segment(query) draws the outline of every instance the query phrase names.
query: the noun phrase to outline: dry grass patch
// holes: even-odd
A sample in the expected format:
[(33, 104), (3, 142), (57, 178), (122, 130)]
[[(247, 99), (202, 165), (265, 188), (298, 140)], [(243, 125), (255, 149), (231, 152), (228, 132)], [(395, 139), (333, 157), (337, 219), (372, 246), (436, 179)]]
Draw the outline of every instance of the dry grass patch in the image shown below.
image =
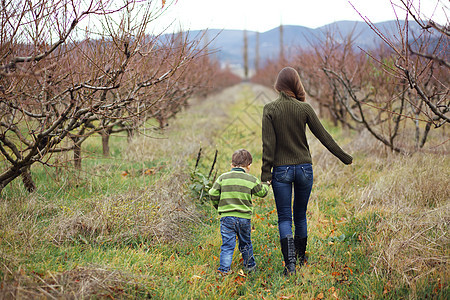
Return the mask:
[(450, 218), (448, 217), (449, 205), (437, 209), (422, 211), (418, 211), (408, 214), (403, 214), (392, 211), (386, 213), (386, 217), (378, 224), (376, 238), (374, 241), (379, 251), (379, 256), (375, 258), (374, 271), (379, 272), (397, 273), (403, 281), (407, 283), (410, 287), (414, 288), (416, 282), (426, 275), (433, 274), (439, 277), (448, 284), (448, 273), (449, 251), (448, 253), (449, 240), (447, 235)]
[(450, 191), (448, 188), (450, 185), (450, 161), (447, 157), (443, 156), (428, 154), (418, 153), (411, 157), (397, 156), (392, 156), (388, 159), (384, 159), (384, 170), (379, 174), (375, 182), (364, 193), (361, 200), (370, 204), (388, 205), (396, 209), (405, 209), (407, 206), (413, 208), (418, 207), (431, 208), (438, 207), (445, 204), (450, 198)]
[[(374, 140), (363, 131), (351, 140), (347, 138), (341, 139), (341, 146), (355, 157), (352, 166), (345, 166), (313, 138), (309, 140), (314, 160), (314, 169), (315, 185), (311, 199), (311, 211), (319, 223), (326, 217), (319, 208), (320, 203), (326, 200), (328, 210), (333, 203), (332, 199), (338, 199), (336, 206), (329, 211), (339, 214), (352, 216), (356, 219), (361, 219), (375, 213), (380, 217), (373, 225), (375, 231), (369, 235), (365, 235), (362, 241), (365, 245), (373, 274), (378, 278), (386, 280), (385, 292), (401, 287), (407, 287), (412, 298), (420, 298), (425, 295), (442, 295), (448, 290), (450, 273), (448, 268), (450, 244), (448, 234), (450, 203), (450, 160), (447, 155), (419, 152), (409, 156), (392, 153), (378, 142)], [(326, 235), (326, 231), (317, 230), (318, 236)], [(340, 211), (339, 207), (345, 209), (347, 213)], [(445, 147), (438, 151), (446, 152)]]
[(86, 199), (75, 208), (66, 207), (53, 223), (55, 233), (53, 237), (55, 241), (59, 243), (67, 241), (101, 244), (106, 242), (124, 244), (154, 241), (181, 240), (187, 236), (187, 223), (198, 222), (198, 213), (185, 191), (185, 182), (189, 179), (183, 174), (172, 174), (169, 176), (163, 177), (152, 186), (144, 190), (138, 190), (118, 195), (94, 199)]
[(417, 153), (410, 157), (395, 155), (385, 157), (383, 169), (376, 173), (372, 173), (370, 182), (364, 187), (360, 196), (355, 203), (356, 210), (360, 213), (375, 209), (381, 213), (383, 217), (377, 225), (377, 230), (372, 243), (377, 256), (373, 258), (373, 269), (375, 273), (385, 273), (394, 286), (397, 282), (405, 284), (411, 288), (413, 296), (418, 285), (423, 285), (422, 281), (432, 279), (432, 283), (440, 282), (438, 286), (448, 288), (448, 279), (450, 274), (448, 270), (449, 256), (449, 247), (448, 226), (450, 219), (448, 213), (450, 209), (450, 178), (449, 174), (450, 160), (445, 156)]
[(87, 299), (108, 298), (112, 299), (119, 298), (138, 298), (147, 296), (148, 285), (145, 290), (138, 284), (138, 280), (129, 274), (126, 275), (121, 272), (100, 268), (92, 267), (88, 268), (82, 267), (78, 267), (71, 270), (55, 274), (49, 273), (45, 275), (39, 274), (35, 274), (27, 275), (19, 270), (18, 272), (9, 272), (4, 276), (10, 279), (4, 281), (0, 287), (0, 298), (5, 299)]

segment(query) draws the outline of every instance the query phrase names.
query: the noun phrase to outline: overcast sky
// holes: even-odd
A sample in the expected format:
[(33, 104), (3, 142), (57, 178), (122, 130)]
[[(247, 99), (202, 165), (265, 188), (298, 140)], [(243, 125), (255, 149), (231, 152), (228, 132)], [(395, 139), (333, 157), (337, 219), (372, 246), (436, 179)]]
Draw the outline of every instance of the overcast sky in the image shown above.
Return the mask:
[[(351, 20), (364, 21), (356, 10), (364, 16), (368, 17), (373, 23), (396, 19), (392, 3), (400, 3), (400, 0), (172, 0), (177, 2), (169, 6), (168, 10), (163, 18), (158, 19), (158, 25), (165, 25), (174, 21), (174, 26), (178, 29), (187, 30), (210, 29), (244, 29), (263, 32), (277, 27), (281, 24), (286, 25), (300, 25), (312, 28), (316, 28), (339, 20)], [(445, 15), (449, 15), (449, 0), (413, 0), (415, 5), (427, 18), (432, 17), (443, 25), (447, 19)], [(397, 8), (398, 17), (404, 20), (405, 12)]]

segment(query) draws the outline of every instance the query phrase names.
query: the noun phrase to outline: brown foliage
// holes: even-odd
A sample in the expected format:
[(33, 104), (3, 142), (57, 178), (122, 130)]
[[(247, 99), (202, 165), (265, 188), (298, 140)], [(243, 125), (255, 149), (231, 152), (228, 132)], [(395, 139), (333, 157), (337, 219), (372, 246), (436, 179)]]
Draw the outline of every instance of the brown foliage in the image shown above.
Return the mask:
[[(200, 37), (192, 40), (182, 33), (163, 36), (146, 34), (154, 17), (152, 4), (138, 1), (129, 1), (119, 7), (113, 0), (93, 1), (83, 5), (72, 0), (62, 0), (58, 2), (40, 1), (30, 8), (28, 1), (11, 2), (1, 7), (2, 20), (0, 48), (0, 150), (4, 159), (0, 179), (0, 190), (27, 170), (36, 162), (52, 166), (51, 153), (74, 150), (75, 167), (81, 168), (81, 144), (90, 136), (96, 133), (103, 134), (104, 155), (108, 155), (107, 146), (110, 133), (121, 131), (133, 132), (149, 118), (157, 118), (161, 127), (186, 104), (191, 95), (208, 89), (213, 74), (218, 72), (218, 65), (206, 58), (205, 46), (199, 46)], [(91, 21), (91, 25), (84, 30), (83, 22)], [(102, 28), (96, 31), (97, 26)]]
[[(322, 116), (326, 110), (334, 123), (359, 131), (368, 130), (372, 136), (394, 151), (407, 154), (422, 149), (428, 139), (431, 128), (445, 127), (449, 120), (450, 103), (448, 99), (449, 89), (449, 64), (447, 55), (448, 49), (448, 30), (432, 21), (425, 22), (414, 14), (410, 1), (406, 1), (404, 5), (422, 29), (415, 33), (410, 31), (408, 19), (404, 21), (397, 20), (395, 35), (387, 36), (365, 17), (367, 23), (379, 36), (382, 43), (378, 48), (368, 52), (357, 47), (353, 40), (353, 33), (346, 37), (338, 32), (328, 32), (324, 41), (316, 46), (313, 51), (299, 50), (296, 56), (290, 58), (289, 65), (298, 70), (308, 95), (319, 103), (319, 109)], [(255, 75), (254, 81), (271, 86), (278, 70), (287, 65), (280, 66), (280, 62), (272, 62)]]

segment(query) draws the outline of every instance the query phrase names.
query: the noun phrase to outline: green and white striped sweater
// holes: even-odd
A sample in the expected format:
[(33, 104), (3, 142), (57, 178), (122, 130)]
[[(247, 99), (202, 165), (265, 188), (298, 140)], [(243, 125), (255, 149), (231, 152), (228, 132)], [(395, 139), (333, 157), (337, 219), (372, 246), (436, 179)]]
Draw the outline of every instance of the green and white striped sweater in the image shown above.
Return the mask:
[(221, 217), (230, 216), (251, 219), (253, 208), (251, 197), (254, 195), (260, 197), (265, 197), (267, 194), (269, 189), (267, 184), (262, 184), (261, 181), (254, 176), (245, 172), (245, 170), (241, 168), (232, 168), (232, 171), (220, 175), (209, 191), (209, 193), (213, 206), (218, 209), (218, 211)]

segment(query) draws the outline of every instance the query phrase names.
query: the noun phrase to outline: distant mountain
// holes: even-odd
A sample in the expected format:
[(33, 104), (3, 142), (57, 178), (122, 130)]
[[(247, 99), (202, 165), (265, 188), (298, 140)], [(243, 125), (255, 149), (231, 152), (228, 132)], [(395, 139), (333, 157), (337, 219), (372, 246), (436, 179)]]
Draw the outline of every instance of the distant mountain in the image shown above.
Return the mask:
[[(369, 26), (365, 22), (351, 21), (339, 21), (314, 29), (302, 26), (288, 25), (283, 25), (283, 38), (284, 52), (287, 56), (300, 47), (306, 49), (323, 42), (328, 34), (331, 34), (336, 41), (341, 42), (351, 34), (354, 40), (355, 45), (363, 49), (370, 50), (380, 44), (381, 40)], [(243, 66), (243, 52), (244, 30), (228, 30), (208, 29), (204, 38), (210, 42), (209, 48), (221, 63), (233, 66)], [(278, 57), (280, 52), (280, 29), (278, 27), (265, 32), (259, 33), (259, 51), (261, 63), (267, 59), (274, 59)], [(398, 26), (403, 26), (405, 22), (390, 21), (374, 24), (383, 34), (390, 37), (398, 38)], [(257, 35), (256, 31), (247, 31), (248, 43), (249, 67), (253, 67), (255, 56), (255, 47)], [(410, 32), (418, 32), (420, 29), (416, 23), (411, 22), (409, 25)], [(198, 38), (205, 31), (190, 31), (189, 36)]]

